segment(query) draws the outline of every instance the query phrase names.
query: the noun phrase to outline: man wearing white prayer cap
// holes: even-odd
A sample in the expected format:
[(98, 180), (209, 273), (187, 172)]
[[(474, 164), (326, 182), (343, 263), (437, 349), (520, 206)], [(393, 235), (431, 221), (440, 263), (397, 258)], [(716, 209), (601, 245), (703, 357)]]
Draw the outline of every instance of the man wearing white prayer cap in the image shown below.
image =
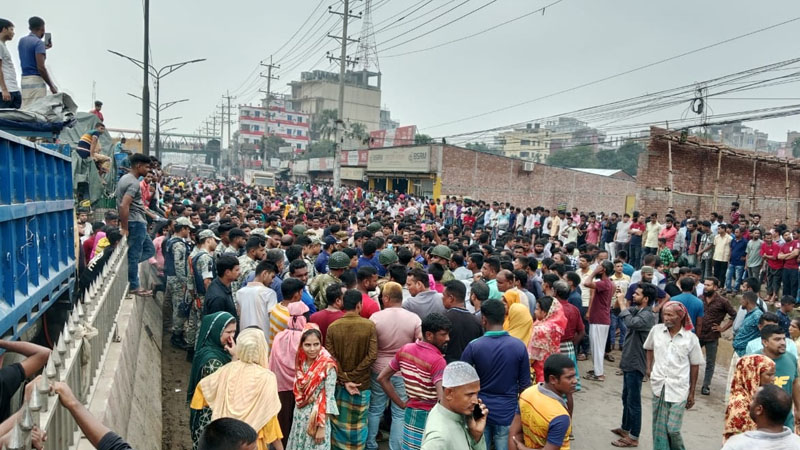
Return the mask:
[(447, 365), (443, 373), (442, 386), (444, 390), (441, 400), (434, 406), (429, 415), (426, 424), (421, 447), (426, 450), (486, 450), (486, 442), (483, 436), (488, 410), (478, 398), (478, 393), (480, 389), (480, 380), (474, 367), (462, 361), (456, 361)]

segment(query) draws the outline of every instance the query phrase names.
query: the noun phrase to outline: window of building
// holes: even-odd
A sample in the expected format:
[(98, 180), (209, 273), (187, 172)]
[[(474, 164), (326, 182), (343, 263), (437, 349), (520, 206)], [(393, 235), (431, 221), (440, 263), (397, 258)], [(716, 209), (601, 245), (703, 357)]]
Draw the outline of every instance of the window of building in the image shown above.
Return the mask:
[(296, 148), (298, 149), (302, 149), (301, 144), (297, 143), (299, 144), (296, 144)]
[(303, 123), (303, 118), (300, 116), (297, 117), (297, 122), (299, 123)]
[(287, 120), (291, 122), (292, 120), (293, 122), (293, 116), (291, 115), (287, 115)]
[(297, 136), (302, 136), (302, 132), (301, 130), (297, 130)]
[(260, 111), (257, 111), (257, 110), (253, 112), (253, 117), (260, 117)]
[(259, 126), (257, 125), (253, 125), (252, 127), (252, 131), (259, 131)]
[(250, 125), (246, 124), (241, 124), (241, 130), (244, 131), (250, 131)]
[(525, 146), (529, 146), (531, 145), (531, 141), (529, 140), (523, 139), (520, 141), (520, 145)]
[(530, 154), (529, 152), (525, 151), (521, 152), (520, 151), (519, 156), (522, 158), (528, 158)]

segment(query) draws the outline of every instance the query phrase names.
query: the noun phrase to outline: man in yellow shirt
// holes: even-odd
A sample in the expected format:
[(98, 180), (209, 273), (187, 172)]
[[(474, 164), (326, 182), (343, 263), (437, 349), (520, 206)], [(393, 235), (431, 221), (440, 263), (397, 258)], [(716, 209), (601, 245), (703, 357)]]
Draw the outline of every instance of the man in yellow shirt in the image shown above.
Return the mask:
[(659, 223), (657, 213), (651, 213), (650, 220), (646, 225), (645, 233), (643, 237), (644, 244), (643, 256), (649, 254), (657, 254), (658, 250), (658, 236), (662, 228), (662, 224)]
[(546, 382), (529, 387), (519, 397), (519, 412), (515, 415), (509, 431), (512, 441), (509, 450), (527, 450), (531, 448), (553, 450), (557, 449), (570, 450), (571, 415), (563, 398), (566, 394), (573, 392), (577, 383), (575, 368), (570, 358), (562, 354), (553, 354), (547, 358), (544, 364), (544, 375)]
[(712, 258), (713, 276), (720, 280), (724, 280), (726, 275), (728, 264), (730, 258), (731, 248), (730, 244), (732, 239), (729, 233), (726, 225), (720, 225), (718, 228), (718, 233), (714, 238), (714, 248)]

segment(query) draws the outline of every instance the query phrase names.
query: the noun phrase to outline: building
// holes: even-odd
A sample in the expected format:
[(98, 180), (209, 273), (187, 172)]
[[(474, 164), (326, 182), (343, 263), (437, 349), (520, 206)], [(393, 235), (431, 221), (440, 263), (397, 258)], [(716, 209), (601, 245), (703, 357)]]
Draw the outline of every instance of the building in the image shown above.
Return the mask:
[(740, 122), (730, 123), (732, 124), (718, 125), (714, 125), (707, 127), (706, 136), (715, 142), (721, 143), (734, 148), (766, 152), (769, 150), (768, 141), (768, 134), (757, 130), (751, 127), (745, 126)]
[[(347, 71), (345, 77), (345, 93), (344, 112), (338, 116), (350, 123), (362, 123), (368, 132), (381, 129), (381, 74), (365, 71)], [(302, 72), (300, 81), (293, 81), (289, 84), (291, 88), (291, 100), (296, 110), (314, 117), (326, 110), (338, 110), (339, 88), (339, 73), (316, 70), (311, 72)], [(377, 79), (377, 84), (371, 84), (374, 79)]]
[(305, 151), (310, 143), (310, 119), (309, 115), (293, 111), (289, 102), (281, 98), (271, 99), (269, 113), (264, 106), (239, 105), (239, 131), (237, 141), (241, 149), (250, 150), (260, 149), (260, 143), (265, 131), (268, 131), (268, 135), (273, 135), (283, 139), (297, 152)]
[(589, 127), (588, 123), (569, 117), (560, 117), (547, 122), (543, 126), (539, 123), (529, 123), (524, 127), (503, 132), (495, 136), (494, 147), (500, 148), (505, 156), (518, 158), (536, 162), (545, 162), (552, 152), (583, 145), (591, 146), (594, 152), (614, 146), (612, 142), (606, 143), (605, 134), (593, 128)]
[(391, 119), (391, 112), (385, 109), (381, 109), (380, 114), (380, 124), (379, 126), (381, 130), (393, 130), (399, 127), (399, 122)]

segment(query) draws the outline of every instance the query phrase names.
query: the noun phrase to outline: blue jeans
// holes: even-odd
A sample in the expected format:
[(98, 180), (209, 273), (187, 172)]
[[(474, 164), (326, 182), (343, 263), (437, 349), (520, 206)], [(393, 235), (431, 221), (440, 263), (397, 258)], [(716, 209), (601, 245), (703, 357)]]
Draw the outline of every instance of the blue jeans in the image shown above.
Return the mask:
[[(371, 450), (378, 450), (378, 445), (376, 439), (379, 430), (380, 420), (386, 407), (387, 400), (391, 405), (392, 421), (390, 431), (389, 446), (390, 450), (400, 450), (401, 446), (404, 420), (404, 414), (405, 410), (396, 405), (390, 400), (380, 384), (377, 380), (377, 374), (373, 372), (371, 375), (371, 386), (372, 396), (370, 400), (368, 415), (368, 436), (366, 445), (366, 449)], [(407, 400), (403, 378), (399, 375), (394, 375), (390, 379), (397, 394), (405, 401)]]
[(629, 260), (628, 262), (637, 270), (640, 266), (640, 262), (642, 254), (642, 249), (641, 245), (635, 245), (631, 244), (629, 247), (629, 257), (628, 255)]
[(620, 329), (619, 342), (619, 348), (621, 349), (623, 345), (627, 331), (626, 327), (623, 320), (619, 317), (618, 313), (611, 312), (611, 322), (609, 332), (608, 342), (612, 347), (614, 344), (614, 340), (616, 329)]
[[(726, 277), (725, 289), (729, 291), (738, 291), (741, 283), (744, 272), (744, 266), (729, 265), (727, 270)], [(731, 286), (733, 281), (733, 288)]]
[(641, 391), (643, 376), (639, 371), (624, 371), (622, 397), (623, 407), (623, 415), (621, 427), (624, 430), (629, 432), (631, 438), (638, 439), (641, 429)]
[(505, 426), (486, 423), (484, 434), (487, 449), (491, 448), (492, 441), (494, 445), (495, 450), (508, 450), (508, 442), (510, 426)]
[(131, 290), (139, 289), (138, 267), (139, 263), (147, 260), (155, 255), (155, 249), (151, 239), (146, 232), (147, 224), (143, 222), (128, 222), (128, 276)]

